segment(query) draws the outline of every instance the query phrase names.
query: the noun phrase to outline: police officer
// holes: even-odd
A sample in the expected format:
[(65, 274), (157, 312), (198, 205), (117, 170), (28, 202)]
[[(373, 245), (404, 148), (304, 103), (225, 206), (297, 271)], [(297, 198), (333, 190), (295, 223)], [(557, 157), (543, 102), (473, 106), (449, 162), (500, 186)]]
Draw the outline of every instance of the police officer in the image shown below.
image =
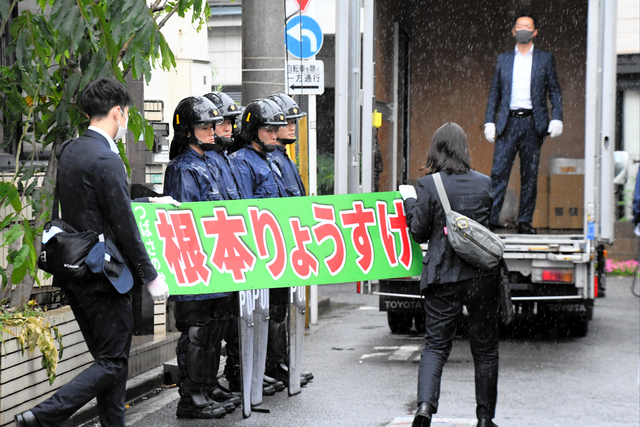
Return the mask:
[[(182, 334), (178, 340), (177, 351), (180, 382), (180, 399), (177, 410), (177, 418), (220, 418), (240, 405), (240, 399), (220, 389), (216, 381), (211, 380), (216, 377), (218, 355), (222, 334), (226, 328), (227, 308), (230, 303), (230, 293), (171, 296), (171, 300), (175, 301), (175, 312), (176, 326)], [(170, 160), (165, 173), (164, 193), (181, 202), (214, 201), (238, 198), (238, 193), (231, 183), (223, 181), (216, 164), (204, 153), (215, 149), (215, 125), (223, 123), (223, 116), (211, 101), (203, 97), (188, 97), (179, 102), (173, 116), (174, 137), (170, 147)]]
[(267, 99), (259, 99), (248, 104), (243, 113), (241, 124), (242, 130), (236, 138), (236, 144), (240, 148), (229, 156), (232, 163), (237, 169), (241, 193), (246, 198), (252, 199), (257, 198), (271, 198), (287, 196), (283, 187), (281, 181), (277, 180), (275, 175), (280, 173), (268, 155), (276, 149), (277, 133), (279, 128), (286, 125), (284, 114), (274, 101)]
[[(203, 95), (211, 101), (222, 115), (223, 121), (215, 126), (215, 132), (213, 148), (204, 154), (214, 163), (216, 173), (220, 175), (223, 188), (228, 195), (227, 199), (238, 199), (243, 198), (240, 192), (238, 182), (226, 152), (233, 143), (233, 133), (242, 110), (227, 94), (220, 92), (213, 92)], [(232, 293), (227, 308), (227, 324), (225, 330), (217, 339), (213, 365), (208, 382), (214, 385), (214, 393), (220, 395), (224, 392), (221, 388), (217, 378), (220, 359), (221, 340), (224, 336), (226, 343), (226, 351), (227, 359), (225, 367), (225, 376), (229, 382), (229, 388), (233, 391), (240, 391), (239, 376), (240, 371), (238, 329), (236, 319), (238, 306), (237, 293)], [(275, 390), (271, 393), (268, 389), (265, 394), (274, 394)]]
[[(244, 198), (269, 198), (286, 197), (286, 192), (278, 169), (269, 155), (276, 149), (277, 133), (279, 128), (286, 125), (284, 114), (274, 101), (266, 99), (259, 99), (246, 106), (241, 119), (241, 132), (237, 136), (235, 140), (236, 151), (229, 156), (239, 178), (240, 190)], [(270, 383), (279, 391), (284, 390), (284, 383), (273, 381), (273, 378), (265, 377), (266, 383)]]
[[(306, 196), (306, 191), (296, 165), (289, 157), (286, 150), (287, 145), (295, 143), (297, 120), (306, 115), (292, 98), (285, 94), (275, 94), (267, 97), (278, 105), (284, 114), (287, 125), (278, 129), (275, 150), (270, 154), (280, 173), (287, 197), (293, 197)], [(288, 385), (289, 379), (287, 349), (287, 328), (286, 319), (288, 307), (289, 288), (270, 289), (269, 338), (267, 351), (266, 374)], [(313, 379), (313, 375), (309, 372), (304, 372), (301, 378), (301, 385), (306, 384), (307, 380)]]

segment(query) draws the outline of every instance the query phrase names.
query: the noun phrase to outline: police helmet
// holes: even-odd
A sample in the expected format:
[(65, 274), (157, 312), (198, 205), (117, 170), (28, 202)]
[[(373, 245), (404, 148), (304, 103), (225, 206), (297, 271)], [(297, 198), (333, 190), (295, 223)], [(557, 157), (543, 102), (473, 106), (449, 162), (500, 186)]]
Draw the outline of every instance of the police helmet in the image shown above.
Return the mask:
[(220, 112), (225, 120), (228, 119), (234, 121), (234, 119), (242, 114), (241, 107), (236, 104), (230, 96), (225, 93), (221, 92), (212, 92), (205, 95), (204, 96), (212, 102), (213, 102)]
[(206, 145), (197, 140), (194, 133), (195, 126), (206, 124), (218, 124), (224, 121), (222, 114), (210, 100), (202, 96), (185, 98), (178, 103), (173, 115), (173, 124), (174, 136), (171, 143), (170, 152), (170, 159), (172, 159), (181, 153), (184, 146), (191, 144)]
[(258, 136), (258, 129), (266, 127), (279, 127), (286, 126), (287, 122), (284, 114), (278, 105), (273, 101), (269, 99), (258, 99), (248, 104), (245, 109), (242, 116), (240, 138), (246, 143), (257, 142), (263, 146), (267, 151), (271, 151)]
[(270, 99), (277, 103), (284, 113), (286, 120), (298, 119), (307, 115), (307, 113), (301, 111), (298, 105), (293, 98), (286, 94), (282, 93), (278, 94), (273, 94), (267, 98)]

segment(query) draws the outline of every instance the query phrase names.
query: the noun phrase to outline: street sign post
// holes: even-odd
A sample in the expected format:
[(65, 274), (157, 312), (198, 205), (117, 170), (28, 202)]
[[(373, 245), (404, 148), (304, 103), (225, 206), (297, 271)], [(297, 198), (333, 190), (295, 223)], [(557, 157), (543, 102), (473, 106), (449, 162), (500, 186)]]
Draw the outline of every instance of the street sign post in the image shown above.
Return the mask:
[(324, 68), (323, 61), (315, 60), (307, 60), (303, 61), (289, 61), (287, 65), (287, 91), (289, 95), (320, 95), (324, 93)]
[(288, 52), (296, 58), (303, 59), (307, 59), (316, 55), (321, 49), (323, 42), (323, 33), (321, 28), (317, 21), (310, 17), (305, 15), (296, 15), (289, 19), (286, 24), (285, 33), (285, 44)]
[(312, 0), (294, 0), (294, 2), (297, 6), (299, 10), (303, 13), (305, 13), (311, 1)]

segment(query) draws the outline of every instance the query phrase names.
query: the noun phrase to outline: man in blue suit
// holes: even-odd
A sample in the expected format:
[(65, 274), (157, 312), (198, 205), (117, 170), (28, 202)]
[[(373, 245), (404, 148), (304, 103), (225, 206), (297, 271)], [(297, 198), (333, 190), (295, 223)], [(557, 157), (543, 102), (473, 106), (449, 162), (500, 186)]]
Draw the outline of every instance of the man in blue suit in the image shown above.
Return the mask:
[[(515, 156), (519, 152), (520, 162), (521, 187), (518, 220), (518, 234), (537, 234), (531, 224), (535, 208), (537, 192), (537, 177), (541, 146), (546, 136), (557, 137), (563, 132), (563, 114), (562, 99), (553, 55), (533, 47), (533, 38), (538, 34), (537, 19), (530, 14), (521, 14), (516, 19), (511, 32), (517, 41), (516, 48), (499, 56), (489, 95), (485, 118), (484, 132), (487, 140), (496, 143), (491, 174), (492, 183), (493, 203), (490, 224), (492, 229), (500, 227), (499, 218)], [(550, 121), (547, 105), (547, 95), (552, 107)]]

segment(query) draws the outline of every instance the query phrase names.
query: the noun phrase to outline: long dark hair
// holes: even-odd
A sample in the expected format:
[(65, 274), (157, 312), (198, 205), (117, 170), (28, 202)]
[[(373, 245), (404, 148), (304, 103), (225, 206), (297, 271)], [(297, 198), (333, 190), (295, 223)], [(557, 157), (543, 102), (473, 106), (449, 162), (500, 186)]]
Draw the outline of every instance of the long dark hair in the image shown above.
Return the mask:
[(472, 163), (467, 138), (463, 129), (455, 123), (451, 122), (443, 125), (436, 131), (432, 139), (427, 155), (427, 161), (425, 167), (427, 175), (444, 171), (448, 174), (464, 174), (469, 172), (472, 168)]

